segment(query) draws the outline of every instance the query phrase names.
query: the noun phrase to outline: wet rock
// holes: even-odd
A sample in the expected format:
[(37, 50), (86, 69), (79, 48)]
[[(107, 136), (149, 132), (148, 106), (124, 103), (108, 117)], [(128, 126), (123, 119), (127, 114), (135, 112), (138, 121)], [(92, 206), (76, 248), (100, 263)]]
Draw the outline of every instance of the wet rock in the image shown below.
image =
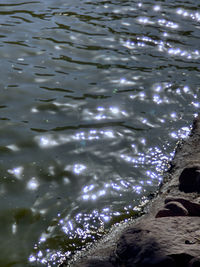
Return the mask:
[(188, 216), (188, 214), (189, 214), (187, 209), (180, 203), (178, 202), (172, 201), (168, 203), (167, 203), (164, 208), (164, 209), (161, 210), (157, 213), (156, 218), (162, 217), (177, 216)]
[(195, 167), (187, 168), (184, 169), (181, 174), (179, 178), (179, 190), (184, 192), (187, 193), (196, 192), (200, 193), (200, 166)]
[[(117, 244), (117, 247), (115, 253), (119, 261), (126, 266), (155, 266), (152, 264), (159, 264), (157, 266), (161, 266), (159, 262), (165, 262), (164, 259), (170, 261), (177, 266), (186, 267), (191, 259), (199, 255), (199, 244), (194, 237), (199, 233), (200, 217), (195, 217), (197, 218), (191, 222), (191, 217), (187, 216), (182, 217), (175, 217), (161, 218), (153, 218), (141, 221), (133, 227), (126, 230), (121, 236)], [(189, 240), (189, 243), (185, 242)]]
[(186, 253), (182, 253), (178, 254), (173, 254), (169, 256), (173, 258), (175, 262), (175, 266), (180, 267), (188, 267), (188, 265), (191, 260), (192, 258), (193, 260), (193, 256), (190, 255)]
[(140, 266), (143, 267), (152, 267), (150, 266), (155, 267), (176, 267), (176, 265), (174, 259), (168, 256), (164, 256), (164, 257), (147, 258), (142, 261)]
[(148, 256), (148, 257), (153, 256), (150, 254), (154, 253), (155, 247), (156, 249), (156, 245), (153, 241), (153, 240), (149, 241), (145, 246), (144, 241), (149, 236), (147, 235), (151, 232), (148, 230), (143, 230), (136, 228), (130, 228), (122, 235), (117, 245), (116, 254), (122, 263), (123, 262), (129, 263), (133, 261), (137, 262), (138, 255), (142, 254)]
[(189, 262), (188, 267), (200, 267), (200, 258), (198, 257), (196, 258), (194, 258)]
[(84, 262), (82, 266), (87, 267), (113, 267), (113, 266), (109, 261), (97, 260), (92, 260), (85, 262), (85, 265)]
[(160, 210), (159, 210), (155, 217), (158, 218), (165, 217), (180, 216), (187, 216), (183, 214), (177, 215), (177, 213), (175, 213), (175, 212), (168, 209), (164, 209), (164, 208)]
[(166, 204), (170, 202), (174, 202), (178, 203), (177, 202), (181, 203), (183, 207), (187, 210), (189, 214), (187, 215), (192, 216), (200, 216), (200, 204), (186, 199), (187, 198), (177, 198), (167, 197), (165, 200), (165, 202)]

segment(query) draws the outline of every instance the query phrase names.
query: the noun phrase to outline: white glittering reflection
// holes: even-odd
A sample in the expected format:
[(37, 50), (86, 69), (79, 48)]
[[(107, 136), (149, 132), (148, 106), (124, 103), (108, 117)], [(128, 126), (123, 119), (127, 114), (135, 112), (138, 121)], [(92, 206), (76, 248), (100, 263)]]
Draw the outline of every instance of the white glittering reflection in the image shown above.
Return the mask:
[[(142, 197), (140, 202), (137, 206), (132, 204), (129, 204), (125, 206), (120, 210), (117, 211), (108, 205), (105, 205), (101, 210), (95, 209), (89, 213), (85, 212), (77, 212), (73, 217), (73, 219), (69, 219), (69, 215), (66, 216), (63, 214), (58, 213), (57, 217), (54, 221), (54, 226), (49, 226), (46, 231), (42, 234), (39, 242), (35, 246), (35, 253), (32, 253), (29, 257), (29, 262), (39, 262), (47, 265), (50, 261), (52, 266), (56, 260), (67, 257), (71, 256), (71, 251), (79, 249), (87, 243), (98, 239), (104, 235), (110, 224), (113, 224), (122, 220), (126, 221), (131, 216), (137, 216), (141, 211), (143, 207), (147, 202), (147, 198)], [(65, 253), (60, 252), (56, 244), (55, 243), (55, 248), (47, 249), (43, 249), (48, 247), (47, 243), (52, 241), (52, 236), (59, 238), (60, 237), (64, 240), (65, 248), (65, 252), (67, 244), (71, 249)], [(139, 194), (141, 190), (140, 185), (134, 188)]]
[(175, 23), (171, 21), (168, 21), (164, 19), (162, 19), (158, 20), (159, 27), (160, 26), (164, 26), (168, 28), (175, 29), (177, 29), (179, 27), (178, 24)]
[(52, 135), (48, 134), (49, 135), (41, 136), (37, 136), (34, 138), (35, 140), (41, 148), (49, 148), (59, 145), (59, 143), (54, 138)]
[(198, 102), (196, 102), (192, 101), (191, 103), (195, 108), (199, 108), (200, 107), (200, 103)]
[(169, 48), (167, 52), (168, 52), (169, 55), (183, 57), (190, 60), (190, 59), (194, 59), (196, 60), (200, 58), (200, 55), (199, 50), (190, 51), (186, 50), (182, 50), (181, 48), (176, 47), (173, 47)]
[(33, 80), (37, 83), (43, 83), (47, 82), (51, 80), (51, 78), (36, 78)]
[(119, 113), (119, 109), (116, 107), (111, 107), (110, 110), (113, 114), (118, 114)]
[(154, 11), (160, 11), (161, 10), (161, 6), (159, 5), (155, 5), (153, 8)]
[[(39, 135), (35, 137), (34, 138), (35, 141), (40, 148), (45, 149), (46, 149), (70, 143), (80, 141), (89, 141), (112, 139), (117, 138), (119, 137), (119, 133), (113, 131), (113, 129), (106, 129), (98, 130), (93, 129), (89, 130), (82, 130), (76, 131), (73, 135), (67, 134), (51, 134)], [(110, 109), (110, 113), (114, 116), (118, 116), (119, 111), (118, 108), (114, 107)], [(83, 142), (80, 144), (84, 146)]]
[(155, 22), (149, 19), (151, 18), (147, 17), (139, 17), (137, 21), (139, 22), (137, 23), (144, 24), (151, 24), (149, 25), (155, 24)]
[(24, 58), (19, 58), (16, 60), (23, 62), (24, 60)]
[(16, 177), (16, 178), (20, 180), (24, 177), (23, 176), (24, 167), (20, 166), (16, 167), (12, 169), (9, 169), (8, 172), (9, 173)]
[(177, 131), (174, 131), (169, 134), (171, 138), (172, 137), (174, 139), (184, 139), (188, 137), (191, 131), (191, 127), (184, 126), (186, 127), (183, 127)]
[(125, 13), (126, 15), (127, 11), (135, 11), (136, 9), (130, 6), (123, 6), (125, 7), (121, 6), (120, 8), (117, 8), (113, 10), (113, 13), (120, 14)]
[(196, 11), (195, 12), (189, 11), (183, 8), (178, 8), (176, 12), (176, 13), (184, 18), (189, 18), (198, 22), (200, 21), (200, 12)]
[(117, 84), (119, 86), (123, 87), (133, 85), (134, 85), (137, 83), (133, 80), (135, 79), (129, 80), (127, 78), (123, 77), (115, 80), (114, 78), (112, 81), (113, 84)]
[(74, 173), (79, 175), (80, 174), (86, 169), (86, 166), (82, 164), (75, 164), (73, 168)]
[(39, 182), (37, 178), (33, 177), (27, 182), (27, 189), (31, 191), (33, 191), (37, 189), (38, 189), (39, 185)]
[(168, 163), (172, 158), (173, 154), (169, 155), (165, 155), (162, 150), (158, 147), (153, 147), (155, 148), (149, 148), (146, 153), (140, 153), (140, 151), (137, 155), (133, 156), (122, 154), (120, 156), (121, 159), (130, 164), (132, 164), (133, 167), (137, 168), (142, 166), (144, 169), (148, 169), (149, 167), (153, 170), (150, 170), (146, 171), (146, 179), (144, 176), (144, 179), (139, 181), (140, 185), (139, 187), (136, 186), (137, 191), (136, 192), (140, 193), (140, 190), (144, 190), (143, 187), (148, 185), (153, 186), (159, 185), (159, 184), (162, 179), (163, 172), (166, 171), (169, 166)]
[[(147, 36), (143, 36), (141, 37), (137, 37), (134, 41), (129, 39), (125, 41), (122, 37), (120, 40), (121, 45), (131, 50), (135, 50), (141, 48), (147, 48), (156, 47), (159, 52), (167, 53), (169, 55), (187, 59), (188, 60), (196, 60), (200, 58), (200, 53), (198, 49), (194, 50), (184, 49), (181, 47), (177, 47), (167, 41), (157, 39), (157, 40)], [(166, 28), (176, 29), (178, 28), (178, 24), (163, 19), (158, 21), (159, 26), (162, 26)], [(167, 37), (168, 36), (168, 32), (164, 32), (162, 36)], [(120, 84), (121, 79), (114, 81), (115, 82)], [(124, 84), (129, 84), (129, 82), (124, 80)]]
[(31, 108), (31, 112), (34, 113), (38, 113), (39, 111), (36, 107), (32, 107), (34, 108)]
[[(83, 164), (79, 163), (74, 163), (76, 164), (69, 165), (69, 164), (64, 167), (64, 170), (67, 171), (72, 172), (77, 175), (83, 174), (87, 169), (87, 166)], [(66, 180), (64, 180), (68, 185), (69, 181), (67, 178), (63, 178)]]
[(70, 253), (68, 252), (64, 253), (58, 249), (46, 249), (45, 252), (43, 252), (40, 250), (36, 252), (38, 253), (32, 254), (29, 257), (29, 261), (31, 264), (32, 265), (33, 263), (39, 265), (37, 264), (44, 266), (42, 265), (49, 267), (54, 266), (58, 266), (58, 262), (62, 262), (62, 260), (65, 260), (68, 255), (69, 257)]
[(82, 195), (81, 197), (83, 201), (90, 202), (96, 201), (100, 199), (104, 199), (108, 196), (111, 196), (116, 197), (114, 196), (122, 197), (123, 195), (124, 194), (128, 192), (132, 194), (141, 195), (141, 194), (146, 192), (146, 189), (143, 188), (144, 183), (139, 183), (141, 182), (137, 181), (132, 177), (125, 177), (124, 179), (121, 177), (115, 177), (117, 178), (108, 182), (104, 182), (101, 186), (99, 185), (95, 185), (93, 184), (85, 186), (82, 191)]
[(82, 131), (75, 134), (74, 139), (75, 140), (83, 140), (87, 141), (108, 139), (114, 138), (118, 137), (118, 133), (117, 133), (112, 130), (91, 130), (88, 132)]
[(12, 234), (16, 234), (17, 232), (17, 225), (18, 224), (14, 223), (12, 225)]
[(85, 121), (98, 120), (96, 121), (107, 120), (112, 120), (117, 118), (118, 119), (124, 118), (128, 117), (128, 112), (127, 114), (126, 110), (121, 110), (119, 107), (115, 106), (111, 106), (107, 108), (102, 106), (98, 106), (96, 110), (90, 110), (85, 108), (82, 113), (83, 119)]
[(156, 95), (153, 95), (153, 102), (154, 102), (158, 104), (164, 103), (163, 102), (163, 101), (158, 94), (154, 94)]
[(30, 255), (29, 258), (29, 262), (31, 263), (35, 262), (37, 258), (33, 255)]
[(19, 151), (20, 149), (17, 145), (13, 144), (9, 144), (11, 145), (7, 145), (6, 147), (11, 150), (15, 152)]

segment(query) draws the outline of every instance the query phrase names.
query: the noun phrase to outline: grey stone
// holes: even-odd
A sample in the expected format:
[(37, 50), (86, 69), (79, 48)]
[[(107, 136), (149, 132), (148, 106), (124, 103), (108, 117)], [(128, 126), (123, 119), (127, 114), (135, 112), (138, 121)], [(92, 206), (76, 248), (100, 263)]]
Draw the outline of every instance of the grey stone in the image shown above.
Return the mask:
[(155, 267), (176, 267), (176, 264), (174, 259), (168, 256), (164, 256), (164, 257), (147, 258), (142, 261), (141, 263), (141, 267), (152, 267), (150, 266)]
[(200, 258), (198, 257), (196, 258), (194, 258), (189, 262), (188, 267), (200, 267)]

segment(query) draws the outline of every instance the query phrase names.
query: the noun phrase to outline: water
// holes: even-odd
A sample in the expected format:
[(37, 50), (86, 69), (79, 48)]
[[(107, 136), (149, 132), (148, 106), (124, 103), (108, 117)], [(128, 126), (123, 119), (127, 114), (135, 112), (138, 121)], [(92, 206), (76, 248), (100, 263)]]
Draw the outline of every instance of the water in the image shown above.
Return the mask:
[(143, 1), (129, 0), (125, 1), (75, 0), (40, 0), (36, 1), (2, 0), (0, 4), (0, 53), (1, 63), (0, 82), (1, 86), (0, 111), (0, 211), (0, 233), (1, 239), (0, 252), (0, 266), (57, 266), (62, 257), (69, 256), (75, 250), (103, 235), (112, 224), (137, 213), (141, 204), (148, 200), (148, 195), (156, 190), (162, 179), (162, 174), (167, 168), (178, 140), (188, 135), (192, 119), (199, 110), (199, 73), (200, 53), (199, 49), (200, 5), (196, 0), (163, 1)]

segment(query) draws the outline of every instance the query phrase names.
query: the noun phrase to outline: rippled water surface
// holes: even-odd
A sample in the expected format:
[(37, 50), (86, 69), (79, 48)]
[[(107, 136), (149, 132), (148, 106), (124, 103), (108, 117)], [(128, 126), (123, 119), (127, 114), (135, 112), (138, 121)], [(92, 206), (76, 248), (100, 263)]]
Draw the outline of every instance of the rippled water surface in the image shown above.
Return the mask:
[(0, 266), (58, 266), (61, 257), (68, 256), (75, 250), (103, 235), (112, 224), (135, 214), (148, 195), (156, 190), (162, 179), (162, 172), (166, 169), (171, 158), (178, 140), (188, 135), (191, 122), (199, 108), (199, 76), (200, 50), (199, 46), (200, 28), (200, 1), (190, 0), (169, 1), (106, 0), (40, 0), (36, 1), (2, 0), (0, 4), (0, 57), (1, 61), (0, 84), (1, 95), (0, 100), (0, 222)]

